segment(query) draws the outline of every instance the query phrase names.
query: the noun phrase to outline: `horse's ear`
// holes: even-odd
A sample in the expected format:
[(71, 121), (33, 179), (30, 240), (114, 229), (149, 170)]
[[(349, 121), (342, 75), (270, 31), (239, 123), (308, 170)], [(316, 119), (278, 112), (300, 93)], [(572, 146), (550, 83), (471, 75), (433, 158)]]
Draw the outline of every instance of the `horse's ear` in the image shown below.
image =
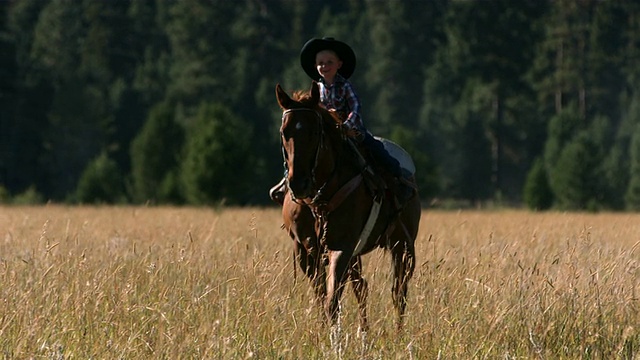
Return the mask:
[(279, 84), (277, 84), (276, 87), (276, 96), (278, 103), (282, 109), (286, 110), (291, 108), (292, 100)]
[(316, 81), (312, 81), (312, 85), (310, 90), (311, 98), (311, 99), (315, 105), (316, 104), (318, 103), (320, 99), (319, 86), (317, 82)]

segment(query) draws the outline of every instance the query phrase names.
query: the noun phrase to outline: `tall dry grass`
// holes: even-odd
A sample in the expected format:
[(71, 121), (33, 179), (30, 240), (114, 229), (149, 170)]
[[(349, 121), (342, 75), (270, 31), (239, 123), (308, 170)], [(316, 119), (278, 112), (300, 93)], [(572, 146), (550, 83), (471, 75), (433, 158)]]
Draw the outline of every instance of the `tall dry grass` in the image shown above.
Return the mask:
[[(3, 358), (87, 359), (319, 359), (336, 358), (307, 282), (299, 271), (294, 278), (290, 241), (279, 227), (281, 217), (276, 209), (222, 209), (46, 206), (45, 207), (0, 207), (0, 350)], [(392, 359), (593, 359), (640, 359), (640, 317), (639, 313), (640, 271), (640, 214), (597, 214), (533, 213), (514, 211), (486, 212), (425, 212), (417, 242), (417, 268), (411, 284), (405, 331), (397, 335), (394, 326), (395, 317), (390, 297), (390, 257), (381, 251), (365, 256), (365, 276), (370, 283), (369, 312), (371, 327), (364, 348), (357, 336), (357, 309), (351, 289), (346, 290), (342, 306), (343, 358)]]

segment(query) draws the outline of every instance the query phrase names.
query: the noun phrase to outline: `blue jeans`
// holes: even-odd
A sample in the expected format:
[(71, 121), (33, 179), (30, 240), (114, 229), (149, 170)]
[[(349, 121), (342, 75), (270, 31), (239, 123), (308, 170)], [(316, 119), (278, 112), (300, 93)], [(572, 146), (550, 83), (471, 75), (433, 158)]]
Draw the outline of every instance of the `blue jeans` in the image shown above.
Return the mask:
[(402, 172), (398, 160), (392, 157), (385, 149), (383, 144), (379, 141), (374, 138), (370, 133), (365, 130), (364, 132), (365, 134), (364, 138), (361, 143), (371, 154), (373, 158), (381, 163), (382, 167), (398, 178), (402, 178)]

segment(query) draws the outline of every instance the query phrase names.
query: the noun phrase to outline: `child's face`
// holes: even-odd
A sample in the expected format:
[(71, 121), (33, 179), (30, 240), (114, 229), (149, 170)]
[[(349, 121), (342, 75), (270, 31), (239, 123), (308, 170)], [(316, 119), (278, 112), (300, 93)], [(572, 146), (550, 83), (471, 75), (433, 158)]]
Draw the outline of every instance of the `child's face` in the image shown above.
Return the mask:
[(324, 81), (332, 82), (337, 72), (342, 66), (342, 61), (338, 57), (334, 51), (328, 50), (322, 50), (316, 54), (316, 66), (318, 73), (326, 80)]

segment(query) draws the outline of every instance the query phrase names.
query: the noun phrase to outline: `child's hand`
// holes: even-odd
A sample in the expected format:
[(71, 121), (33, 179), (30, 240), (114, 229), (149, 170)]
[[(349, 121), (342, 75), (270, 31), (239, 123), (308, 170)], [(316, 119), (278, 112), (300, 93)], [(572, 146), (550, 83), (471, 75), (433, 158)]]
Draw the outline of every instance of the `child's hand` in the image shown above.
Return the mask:
[(341, 126), (343, 126), (344, 132), (348, 137), (356, 140), (359, 141), (363, 138), (364, 138), (362, 132), (356, 127), (349, 126), (349, 124), (345, 123)]
[(358, 138), (361, 134), (361, 132), (354, 128), (347, 128), (346, 131), (347, 136), (348, 136), (351, 138)]

